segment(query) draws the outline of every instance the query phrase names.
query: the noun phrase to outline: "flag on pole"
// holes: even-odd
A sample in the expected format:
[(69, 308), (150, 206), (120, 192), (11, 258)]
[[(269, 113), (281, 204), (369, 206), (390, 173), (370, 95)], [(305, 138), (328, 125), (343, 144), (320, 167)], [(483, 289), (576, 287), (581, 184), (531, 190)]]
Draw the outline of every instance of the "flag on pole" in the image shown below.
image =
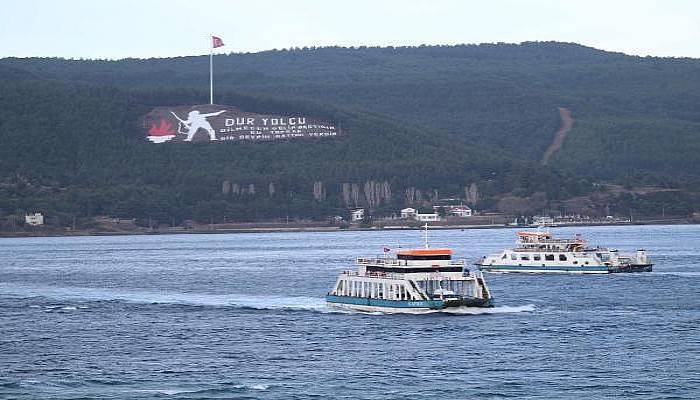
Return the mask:
[(210, 51), (210, 104), (214, 104), (213, 101), (213, 49), (224, 46), (223, 40), (219, 37), (211, 35), (212, 45)]
[(216, 36), (212, 36), (212, 48), (216, 48), (224, 46), (223, 40), (219, 37)]
[(391, 250), (390, 248), (386, 247), (384, 247), (383, 251), (386, 253), (390, 252)]

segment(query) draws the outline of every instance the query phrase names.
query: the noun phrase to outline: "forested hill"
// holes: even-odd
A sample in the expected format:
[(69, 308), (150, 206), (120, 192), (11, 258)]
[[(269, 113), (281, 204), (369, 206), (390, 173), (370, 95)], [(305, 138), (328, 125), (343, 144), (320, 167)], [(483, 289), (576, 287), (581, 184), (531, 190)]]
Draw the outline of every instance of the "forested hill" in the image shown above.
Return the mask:
[(463, 197), (473, 183), (480, 194), (479, 206), (488, 207), (496, 195), (506, 193), (516, 186), (523, 194), (545, 192), (554, 198), (585, 192), (589, 185), (578, 181), (568, 181), (552, 171), (540, 169), (536, 164), (512, 160), (502, 153), (475, 148), (442, 132), (432, 132), (401, 124), (384, 116), (312, 102), (246, 95), (224, 91), (219, 94), (220, 102), (259, 112), (272, 111), (283, 114), (303, 113), (339, 122), (347, 133), (335, 139), (306, 139), (261, 143), (180, 143), (154, 144), (147, 141), (137, 119), (155, 105), (196, 104), (208, 92), (185, 89), (161, 89), (149, 90), (106, 87), (31, 79), (0, 80), (0, 213), (7, 215), (41, 211), (55, 218), (54, 222), (65, 226), (73, 216), (86, 217), (105, 215), (127, 218), (136, 217), (168, 224), (194, 218), (199, 221), (243, 221), (292, 217), (328, 218), (333, 215), (345, 215), (350, 207), (369, 207), (375, 215), (389, 215), (407, 204), (430, 205), (442, 196)]
[[(673, 183), (697, 182), (698, 171), (691, 168), (700, 161), (698, 133), (700, 124), (700, 60), (642, 57), (605, 52), (573, 43), (534, 43), (371, 48), (345, 48), (335, 47), (268, 51), (259, 53), (220, 55), (215, 60), (217, 88), (288, 98), (301, 98), (382, 113), (423, 130), (440, 130), (462, 136), (473, 143), (499, 147), (519, 159), (540, 160), (559, 124), (557, 107), (568, 107), (576, 122), (562, 149), (555, 156), (551, 165), (596, 178)], [(34, 76), (104, 85), (157, 88), (174, 87), (206, 88), (208, 77), (208, 56), (160, 59), (107, 61), (46, 59), (3, 59), (0, 64), (31, 72)]]
[[(253, 111), (300, 111), (332, 118), (349, 127), (350, 135), (336, 141), (317, 141), (298, 143), (250, 144), (188, 148), (148, 146), (135, 128), (132, 115), (159, 104), (195, 104), (207, 101), (208, 56), (118, 61), (7, 58), (0, 60), (2, 168), (8, 187), (16, 188), (22, 180), (39, 180), (30, 187), (60, 187), (63, 193), (102, 193), (103, 197), (90, 202), (106, 209), (92, 209), (89, 213), (154, 214), (165, 203), (164, 215), (181, 206), (181, 218), (212, 208), (202, 202), (223, 201), (232, 213), (251, 215), (249, 203), (211, 195), (221, 191), (221, 182), (253, 183), (269, 188), (269, 182), (279, 185), (269, 200), (252, 202), (268, 217), (284, 192), (285, 213), (319, 215), (348, 207), (347, 201), (337, 199), (344, 183), (388, 182), (395, 189), (387, 208), (405, 204), (406, 190), (459, 196), (470, 183), (478, 182), (483, 207), (490, 207), (500, 195), (528, 196), (541, 191), (551, 200), (589, 193), (593, 184), (606, 182), (671, 187), (694, 191), (700, 182), (700, 60), (640, 57), (611, 53), (569, 43), (540, 43), (370, 48), (311, 48), (215, 56), (216, 103), (247, 106)], [(546, 167), (538, 165), (561, 123), (558, 108), (568, 108), (575, 122)], [(308, 200), (314, 181), (327, 184), (327, 201)], [(55, 134), (49, 137), (39, 131), (43, 124), (52, 124)], [(104, 206), (115, 194), (109, 189), (121, 193), (119, 205)], [(76, 122), (76, 116), (95, 119), (88, 124)], [(97, 135), (95, 126), (112, 133)], [(186, 168), (196, 161), (203, 168)], [(4, 208), (24, 207), (13, 202)], [(132, 202), (126, 211), (124, 197)], [(80, 205), (75, 213), (90, 206)]]

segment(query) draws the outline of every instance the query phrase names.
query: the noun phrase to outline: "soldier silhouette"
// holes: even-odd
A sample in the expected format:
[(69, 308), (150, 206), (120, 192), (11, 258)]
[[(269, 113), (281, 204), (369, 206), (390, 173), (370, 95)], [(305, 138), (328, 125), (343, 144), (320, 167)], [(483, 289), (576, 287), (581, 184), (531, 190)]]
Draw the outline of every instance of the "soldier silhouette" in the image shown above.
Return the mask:
[(183, 120), (177, 116), (174, 112), (170, 111), (180, 122), (181, 126), (187, 127), (187, 138), (183, 141), (192, 141), (195, 134), (199, 129), (203, 129), (207, 131), (211, 141), (217, 140), (215, 132), (210, 124), (205, 118), (212, 116), (217, 116), (225, 112), (224, 110), (212, 113), (202, 114), (197, 110), (189, 111), (187, 120)]

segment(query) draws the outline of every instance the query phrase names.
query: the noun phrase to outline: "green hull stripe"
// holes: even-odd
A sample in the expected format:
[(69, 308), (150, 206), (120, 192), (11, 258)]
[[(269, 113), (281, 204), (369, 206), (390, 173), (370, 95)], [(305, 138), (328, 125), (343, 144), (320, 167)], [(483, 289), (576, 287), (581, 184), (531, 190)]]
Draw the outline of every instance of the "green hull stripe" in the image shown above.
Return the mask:
[(326, 297), (327, 302), (345, 304), (379, 307), (396, 308), (416, 308), (439, 309), (444, 308), (444, 302), (440, 300), (396, 300), (374, 299), (360, 297), (328, 295)]

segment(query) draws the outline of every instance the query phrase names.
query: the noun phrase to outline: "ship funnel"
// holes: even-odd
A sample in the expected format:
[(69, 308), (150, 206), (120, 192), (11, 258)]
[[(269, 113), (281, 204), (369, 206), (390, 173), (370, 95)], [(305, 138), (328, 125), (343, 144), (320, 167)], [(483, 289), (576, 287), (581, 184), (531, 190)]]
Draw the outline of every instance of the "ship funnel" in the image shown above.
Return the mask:
[(636, 257), (638, 265), (639, 264), (648, 264), (648, 257), (645, 250), (643, 249), (638, 249), (636, 253)]

